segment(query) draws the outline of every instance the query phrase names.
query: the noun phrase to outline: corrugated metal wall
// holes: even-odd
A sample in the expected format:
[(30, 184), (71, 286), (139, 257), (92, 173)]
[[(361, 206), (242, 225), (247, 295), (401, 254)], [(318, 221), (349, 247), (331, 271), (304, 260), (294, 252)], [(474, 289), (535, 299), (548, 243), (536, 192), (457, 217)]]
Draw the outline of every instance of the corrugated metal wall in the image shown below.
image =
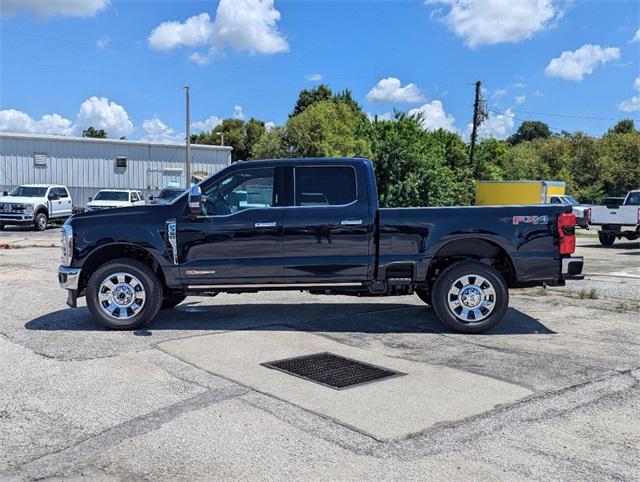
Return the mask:
[[(53, 183), (67, 185), (73, 198), (74, 206), (81, 207), (101, 188), (139, 189), (146, 195), (156, 194), (171, 181), (183, 186), (185, 182), (184, 171), (185, 146), (96, 140), (55, 138), (44, 136), (18, 136), (0, 133), (0, 191), (9, 190), (20, 184), (43, 183)], [(194, 146), (192, 148), (192, 172), (211, 175), (230, 164), (230, 149), (213, 146)], [(35, 165), (35, 153), (46, 154), (46, 166)], [(116, 168), (116, 156), (127, 157), (127, 169)]]

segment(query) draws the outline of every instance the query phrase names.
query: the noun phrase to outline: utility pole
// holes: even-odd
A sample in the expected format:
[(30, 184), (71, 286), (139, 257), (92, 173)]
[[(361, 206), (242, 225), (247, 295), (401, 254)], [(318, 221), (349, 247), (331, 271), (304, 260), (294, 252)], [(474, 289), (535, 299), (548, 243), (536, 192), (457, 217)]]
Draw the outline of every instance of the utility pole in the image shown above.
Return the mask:
[(186, 154), (185, 163), (186, 189), (189, 190), (191, 186), (191, 164), (190, 127), (190, 86), (184, 86), (183, 88), (186, 94)]
[(220, 146), (224, 146), (224, 132), (220, 132), (219, 131), (218, 136), (220, 136), (221, 141), (220, 142)]
[(471, 136), (470, 143), (470, 165), (473, 170), (474, 165), (475, 151), (477, 136), (477, 129), (481, 121), (480, 105), (481, 101), (481, 81), (477, 81), (475, 84), (475, 98), (474, 103), (472, 131)]

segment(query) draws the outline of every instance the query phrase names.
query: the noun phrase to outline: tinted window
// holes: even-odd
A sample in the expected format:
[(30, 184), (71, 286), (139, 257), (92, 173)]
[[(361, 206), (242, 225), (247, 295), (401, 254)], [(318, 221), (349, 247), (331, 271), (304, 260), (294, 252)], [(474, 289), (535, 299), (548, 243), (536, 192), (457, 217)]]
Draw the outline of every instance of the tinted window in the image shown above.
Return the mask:
[(68, 196), (68, 194), (65, 188), (54, 188), (54, 193), (58, 195), (61, 198), (67, 198)]
[(269, 167), (264, 169), (253, 169), (237, 172), (215, 183), (204, 190), (203, 197), (206, 215), (225, 215), (251, 208), (267, 208), (273, 206), (274, 176), (274, 169)]
[(625, 203), (625, 205), (632, 205), (636, 206), (640, 205), (640, 193), (630, 193)]
[(344, 166), (339, 167), (329, 166), (325, 167), (295, 167), (296, 206), (312, 206), (343, 205), (348, 204), (356, 200), (356, 183), (355, 172), (353, 168)]
[(552, 197), (551, 199), (551, 203), (554, 204), (559, 204), (561, 203), (561, 199), (557, 197)]
[(139, 200), (138, 194), (134, 192), (132, 192), (131, 195), (131, 201), (134, 202), (138, 202)]
[(127, 202), (129, 199), (129, 195), (127, 192), (115, 191), (99, 191), (95, 196), (94, 200), (110, 201), (122, 201)]

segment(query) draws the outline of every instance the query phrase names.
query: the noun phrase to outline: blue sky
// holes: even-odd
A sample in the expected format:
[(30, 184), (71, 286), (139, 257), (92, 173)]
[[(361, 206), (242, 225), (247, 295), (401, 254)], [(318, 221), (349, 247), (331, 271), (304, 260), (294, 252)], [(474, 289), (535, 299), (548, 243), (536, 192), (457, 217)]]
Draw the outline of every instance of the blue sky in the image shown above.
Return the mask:
[(253, 117), (279, 124), (285, 122), (300, 89), (327, 82), (334, 90), (351, 89), (366, 112), (384, 116), (395, 109), (407, 111), (416, 109), (425, 113), (425, 128), (442, 127), (465, 134), (471, 117), (474, 80), (482, 80), (491, 114), (480, 133), (502, 139), (515, 130), (522, 119), (542, 119), (556, 130), (582, 130), (599, 136), (620, 118), (640, 119), (640, 3), (636, 1), (472, 0), (389, 1), (307, 1), (233, 0), (211, 1), (1, 0), (0, 55), (0, 130), (74, 135), (90, 124), (107, 130), (111, 137), (175, 141), (185, 132), (183, 84), (191, 85), (193, 129), (212, 127), (219, 118), (236, 116)]

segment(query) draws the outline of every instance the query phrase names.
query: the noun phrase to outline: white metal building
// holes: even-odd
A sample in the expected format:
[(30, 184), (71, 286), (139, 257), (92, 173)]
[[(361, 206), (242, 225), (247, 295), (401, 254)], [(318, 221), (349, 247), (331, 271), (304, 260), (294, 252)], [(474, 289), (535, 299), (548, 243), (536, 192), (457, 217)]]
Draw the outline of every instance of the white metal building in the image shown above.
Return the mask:
[[(0, 133), (0, 191), (8, 191), (21, 184), (53, 183), (66, 185), (72, 195), (74, 206), (81, 207), (100, 189), (109, 188), (134, 189), (143, 191), (145, 195), (156, 194), (165, 186), (185, 186), (185, 145), (154, 143), (139, 141), (6, 133)], [(191, 145), (192, 174), (200, 179), (215, 173), (231, 163), (231, 146)]]

